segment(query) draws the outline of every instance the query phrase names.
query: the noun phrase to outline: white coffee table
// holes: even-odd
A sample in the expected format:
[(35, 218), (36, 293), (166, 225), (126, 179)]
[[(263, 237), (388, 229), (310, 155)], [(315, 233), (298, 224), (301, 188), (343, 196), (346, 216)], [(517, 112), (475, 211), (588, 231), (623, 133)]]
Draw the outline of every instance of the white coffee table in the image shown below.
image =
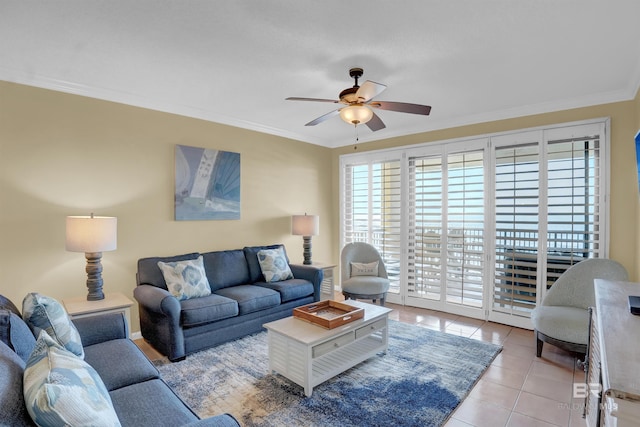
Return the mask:
[(380, 352), (386, 352), (388, 345), (388, 313), (392, 311), (388, 308), (348, 299), (344, 303), (365, 309), (364, 317), (334, 329), (327, 329), (294, 317), (289, 317), (262, 325), (268, 330), (268, 346), (269, 368), (272, 372), (280, 374), (304, 388), (306, 397), (311, 396), (314, 387)]

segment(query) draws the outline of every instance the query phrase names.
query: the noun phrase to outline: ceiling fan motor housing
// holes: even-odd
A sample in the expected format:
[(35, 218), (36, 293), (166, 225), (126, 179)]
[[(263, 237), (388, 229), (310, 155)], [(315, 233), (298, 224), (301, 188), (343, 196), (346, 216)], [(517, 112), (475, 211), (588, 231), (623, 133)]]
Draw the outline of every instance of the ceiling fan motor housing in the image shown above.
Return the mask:
[(353, 86), (355, 87), (348, 88), (342, 91), (339, 96), (340, 101), (345, 104), (349, 104), (353, 103), (357, 101), (356, 93), (359, 88), (358, 86)]
[(340, 93), (339, 98), (342, 103), (349, 104), (353, 103), (357, 101), (357, 97), (355, 95), (358, 89), (359, 89), (358, 80), (363, 74), (363, 68), (350, 68), (349, 73), (350, 77), (354, 78), (355, 82), (353, 87), (345, 89)]

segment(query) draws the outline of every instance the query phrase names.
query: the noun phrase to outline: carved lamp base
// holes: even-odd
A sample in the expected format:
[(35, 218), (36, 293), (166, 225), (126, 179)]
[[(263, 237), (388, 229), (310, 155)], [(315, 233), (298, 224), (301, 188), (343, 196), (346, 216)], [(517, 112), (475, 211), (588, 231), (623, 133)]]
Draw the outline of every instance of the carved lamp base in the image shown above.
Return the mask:
[(87, 300), (92, 301), (101, 300), (105, 298), (102, 288), (103, 287), (102, 270), (103, 270), (101, 262), (102, 254), (101, 252), (84, 253), (87, 261), (86, 269), (87, 277), (87, 282), (86, 282), (88, 290)]

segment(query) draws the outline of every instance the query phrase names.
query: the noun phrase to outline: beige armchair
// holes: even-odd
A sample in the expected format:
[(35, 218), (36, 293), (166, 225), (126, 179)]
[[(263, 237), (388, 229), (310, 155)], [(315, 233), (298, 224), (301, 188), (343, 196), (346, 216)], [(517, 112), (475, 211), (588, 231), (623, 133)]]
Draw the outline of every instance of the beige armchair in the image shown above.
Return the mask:
[(548, 291), (541, 305), (534, 309), (531, 316), (536, 340), (536, 356), (541, 357), (543, 343), (546, 342), (571, 352), (585, 354), (588, 342), (589, 332), (589, 319), (588, 308), (595, 305), (594, 282), (595, 278), (624, 281), (628, 280), (628, 274), (624, 267), (616, 261), (605, 259), (587, 259), (572, 266), (563, 273)]
[(380, 254), (375, 247), (367, 243), (361, 242), (354, 242), (346, 245), (343, 249), (341, 255), (341, 288), (345, 299), (371, 299), (374, 303), (380, 299), (380, 305), (384, 306), (386, 295), (389, 288), (389, 281), (385, 265)]

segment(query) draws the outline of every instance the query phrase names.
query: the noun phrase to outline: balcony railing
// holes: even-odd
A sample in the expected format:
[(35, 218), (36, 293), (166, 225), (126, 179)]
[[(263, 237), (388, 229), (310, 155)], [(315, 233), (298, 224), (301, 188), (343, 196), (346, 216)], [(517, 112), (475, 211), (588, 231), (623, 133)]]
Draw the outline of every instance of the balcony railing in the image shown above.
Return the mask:
[[(447, 265), (447, 281), (460, 282), (463, 287), (458, 293), (455, 286), (447, 286), (447, 293), (460, 294), (456, 296), (463, 299), (462, 290), (469, 295), (476, 295), (481, 298), (483, 291), (482, 281), (475, 280), (482, 275), (485, 251), (485, 237), (482, 229), (449, 228), (447, 238), (446, 259), (442, 259), (442, 228), (430, 228), (416, 228), (410, 243), (410, 263), (411, 277), (418, 278), (411, 283), (409, 291), (424, 295), (432, 294), (441, 287), (443, 283), (434, 283), (438, 278), (442, 282), (441, 266), (444, 261)], [(518, 231), (497, 229), (495, 241), (495, 269), (494, 292), (496, 301), (500, 304), (521, 305), (524, 310), (535, 305), (538, 268), (538, 255), (539, 233), (535, 231)], [(594, 249), (590, 247), (584, 233), (560, 231), (549, 231), (547, 237), (546, 264), (546, 278), (547, 288), (551, 287), (557, 278), (572, 265), (585, 259), (598, 256)], [(399, 236), (386, 233), (382, 230), (358, 230), (350, 234), (350, 241), (367, 241), (377, 247), (383, 257), (390, 278), (392, 282), (391, 291), (399, 292), (400, 260)], [(474, 277), (470, 280), (464, 280), (469, 275)]]

